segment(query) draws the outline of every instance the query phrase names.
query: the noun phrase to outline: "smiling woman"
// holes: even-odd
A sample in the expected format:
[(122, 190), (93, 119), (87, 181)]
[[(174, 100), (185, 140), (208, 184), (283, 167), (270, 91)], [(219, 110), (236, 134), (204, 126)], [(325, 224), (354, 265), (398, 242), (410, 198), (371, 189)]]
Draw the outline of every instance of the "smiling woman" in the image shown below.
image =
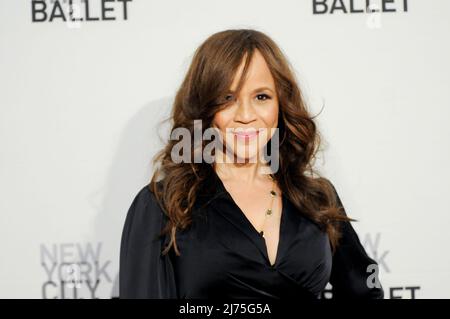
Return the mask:
[[(377, 263), (366, 254), (351, 224), (333, 184), (313, 170), (313, 163), (320, 141), (315, 122), (308, 112), (289, 63), (273, 40), (262, 32), (249, 29), (238, 29), (219, 32), (209, 37), (196, 51), (186, 76), (177, 93), (172, 110), (173, 131), (181, 128), (190, 133), (189, 159), (203, 152), (205, 140), (195, 140), (196, 122), (200, 120), (203, 125), (201, 130), (217, 129), (220, 147), (214, 149), (215, 159), (226, 158), (226, 160), (184, 162), (172, 158), (176, 141), (170, 140), (164, 149), (155, 157), (154, 162), (158, 167), (150, 182), (139, 191), (128, 212), (122, 235), (120, 263), (120, 298), (320, 298), (328, 281), (333, 285), (333, 298), (382, 298), (384, 293), (378, 278)], [(279, 133), (282, 142), (276, 142)], [(279, 160), (279, 166), (271, 164)]]
[(256, 156), (261, 156), (260, 152), (272, 137), (278, 124), (279, 104), (274, 79), (266, 62), (263, 56), (258, 49), (256, 49), (248, 66), (247, 77), (238, 93), (236, 89), (242, 76), (247, 59), (244, 58), (237, 71), (230, 90), (232, 94), (228, 94), (226, 100), (226, 106), (214, 114), (212, 126), (217, 128), (222, 134), (226, 147), (231, 148), (238, 159), (244, 159), (255, 162), (257, 161)]

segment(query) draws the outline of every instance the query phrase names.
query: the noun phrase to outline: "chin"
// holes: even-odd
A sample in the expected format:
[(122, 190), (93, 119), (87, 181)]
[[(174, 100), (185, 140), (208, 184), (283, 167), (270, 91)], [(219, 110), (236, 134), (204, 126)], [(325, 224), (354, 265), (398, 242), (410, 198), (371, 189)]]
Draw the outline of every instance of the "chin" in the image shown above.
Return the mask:
[(255, 162), (256, 164), (258, 157), (258, 152), (255, 150), (248, 151), (246, 152), (245, 150), (239, 151), (234, 152), (234, 154), (238, 163), (241, 162)]
[(256, 163), (257, 161), (257, 157), (255, 156), (237, 156), (235, 163), (239, 164), (242, 163)]
[(230, 145), (229, 143), (225, 143), (228, 150), (232, 150), (233, 158), (235, 159), (231, 160), (236, 163), (242, 163), (246, 162), (257, 163), (259, 155), (264, 153), (264, 146), (257, 142), (253, 142), (249, 144), (246, 144), (238, 142), (234, 145)]

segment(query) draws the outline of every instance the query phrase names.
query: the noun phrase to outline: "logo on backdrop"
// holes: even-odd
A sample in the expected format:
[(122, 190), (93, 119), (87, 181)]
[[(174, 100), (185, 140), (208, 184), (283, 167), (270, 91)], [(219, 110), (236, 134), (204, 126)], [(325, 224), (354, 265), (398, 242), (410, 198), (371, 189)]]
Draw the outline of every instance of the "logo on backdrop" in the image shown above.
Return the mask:
[(109, 271), (110, 260), (102, 260), (102, 243), (89, 243), (61, 243), (48, 245), (40, 244), (40, 253), (41, 265), (45, 273), (46, 278), (42, 285), (42, 298), (47, 299), (84, 299), (109, 298), (112, 296), (99, 296), (100, 290), (104, 291), (103, 286), (107, 285), (109, 291), (112, 284), (112, 278)]
[(70, 27), (80, 27), (82, 23), (107, 21), (128, 20), (129, 3), (133, 0), (117, 0), (113, 1), (97, 0), (31, 0), (31, 18), (33, 23), (44, 22), (61, 22), (65, 23)]
[[(391, 271), (387, 261), (387, 257), (390, 251), (388, 250), (382, 250), (380, 247), (381, 233), (376, 233), (374, 237), (373, 235), (369, 233), (364, 237), (363, 245), (367, 251), (373, 258), (378, 264), (379, 267), (386, 273), (390, 273)], [(420, 285), (400, 285), (402, 286), (388, 287), (383, 287), (385, 291), (385, 298), (394, 299), (416, 299), (418, 293), (420, 289)]]
[[(381, 233), (377, 233), (374, 235), (367, 232), (362, 243), (366, 252), (377, 264), (368, 265), (367, 270), (367, 279), (366, 283), (369, 288), (382, 287), (384, 291), (384, 299), (417, 299), (417, 295), (421, 288), (420, 285), (402, 285), (393, 287), (389, 287), (383, 284), (381, 279), (381, 284), (377, 279), (380, 272), (390, 273), (391, 271), (388, 262), (388, 255), (390, 251), (382, 248), (380, 244), (381, 240)], [(333, 299), (332, 287), (330, 283), (328, 283), (325, 290), (322, 293), (322, 299)]]
[(408, 12), (408, 0), (360, 0), (313, 0), (312, 3), (313, 14), (317, 15), (320, 14), (351, 14), (364, 13), (387, 12)]

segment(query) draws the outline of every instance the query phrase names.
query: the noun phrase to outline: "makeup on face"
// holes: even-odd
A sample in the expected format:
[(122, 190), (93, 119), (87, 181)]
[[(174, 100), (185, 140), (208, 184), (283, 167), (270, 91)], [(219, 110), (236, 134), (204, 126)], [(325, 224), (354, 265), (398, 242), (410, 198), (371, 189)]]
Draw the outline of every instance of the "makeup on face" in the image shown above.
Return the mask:
[(237, 128), (232, 131), (234, 136), (235, 136), (239, 139), (238, 140), (244, 141), (248, 141), (252, 140), (257, 137), (260, 133), (261, 129), (250, 128), (248, 129), (243, 129)]

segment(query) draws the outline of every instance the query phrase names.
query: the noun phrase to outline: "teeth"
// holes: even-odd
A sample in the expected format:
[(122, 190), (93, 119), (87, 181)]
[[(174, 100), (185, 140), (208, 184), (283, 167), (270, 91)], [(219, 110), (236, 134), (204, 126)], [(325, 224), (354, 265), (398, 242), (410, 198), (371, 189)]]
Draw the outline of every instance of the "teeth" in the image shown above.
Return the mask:
[(239, 134), (254, 134), (258, 132), (258, 130), (256, 129), (246, 129), (248, 130), (241, 129), (237, 128), (239, 129), (236, 129), (232, 132)]

